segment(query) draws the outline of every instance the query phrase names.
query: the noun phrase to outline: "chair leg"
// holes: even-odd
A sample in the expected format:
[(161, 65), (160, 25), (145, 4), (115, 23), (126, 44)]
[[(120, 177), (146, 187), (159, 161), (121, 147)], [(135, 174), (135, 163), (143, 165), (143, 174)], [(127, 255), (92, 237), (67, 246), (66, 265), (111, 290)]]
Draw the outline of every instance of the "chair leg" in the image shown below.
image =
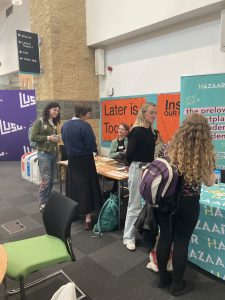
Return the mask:
[[(76, 284), (75, 282), (76, 292), (76, 294), (80, 294), (80, 296), (77, 295), (77, 300), (80, 300), (86, 298), (86, 294), (84, 294), (84, 293)], [(69, 281), (73, 283), (72, 279), (62, 270), (58, 271)]]
[(24, 278), (21, 278), (20, 281), (20, 290), (21, 300), (25, 300), (25, 289), (24, 282)]
[[(24, 279), (21, 279), (20, 282), (20, 288), (9, 290), (7, 290), (6, 280), (4, 278), (4, 284), (7, 294), (12, 295), (16, 294), (20, 292), (21, 296), (21, 300), (25, 300), (25, 289), (27, 289), (42, 282), (54, 277), (60, 274), (69, 281), (72, 282), (74, 281), (62, 270), (60, 270), (38, 279), (32, 282), (25, 285), (24, 284)], [(85, 298), (86, 296), (79, 288), (75, 283), (76, 289), (76, 293), (80, 295), (78, 297), (77, 295), (77, 300), (80, 300)]]
[(21, 300), (25, 300), (25, 293), (24, 278), (20, 279), (19, 284), (20, 284), (20, 288), (16, 289), (14, 289), (8, 290), (8, 284), (7, 286), (6, 276), (3, 281), (3, 283), (5, 290), (8, 295), (13, 295), (20, 292), (21, 298)]
[(7, 289), (7, 286), (6, 275), (3, 280), (3, 284), (5, 289)]

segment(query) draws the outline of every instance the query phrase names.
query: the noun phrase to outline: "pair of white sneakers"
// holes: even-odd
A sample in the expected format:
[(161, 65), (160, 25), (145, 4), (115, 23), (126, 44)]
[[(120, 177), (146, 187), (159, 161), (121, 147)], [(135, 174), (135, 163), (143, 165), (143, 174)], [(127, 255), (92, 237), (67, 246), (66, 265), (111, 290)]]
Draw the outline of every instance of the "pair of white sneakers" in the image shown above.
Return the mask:
[(136, 247), (134, 242), (131, 241), (129, 242), (124, 243), (124, 244), (128, 250), (132, 251), (136, 250)]
[[(147, 268), (154, 271), (154, 272), (158, 272), (158, 267), (156, 253), (156, 249), (155, 249), (151, 251), (149, 255), (150, 262), (147, 264), (146, 268)], [(167, 271), (171, 272), (172, 270), (173, 272), (172, 260), (172, 256), (171, 254), (167, 264)]]

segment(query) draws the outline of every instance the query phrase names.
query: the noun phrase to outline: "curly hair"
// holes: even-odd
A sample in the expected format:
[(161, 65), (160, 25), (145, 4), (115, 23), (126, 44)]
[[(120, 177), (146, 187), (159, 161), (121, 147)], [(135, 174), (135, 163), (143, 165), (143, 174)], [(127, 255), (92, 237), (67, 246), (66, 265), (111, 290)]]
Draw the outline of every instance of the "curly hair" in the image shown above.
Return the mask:
[(203, 182), (207, 180), (209, 174), (211, 174), (215, 168), (215, 153), (213, 147), (211, 129), (209, 124), (207, 118), (200, 114), (194, 113), (187, 116), (171, 141), (168, 146), (167, 151), (166, 151), (172, 165), (174, 165), (177, 169), (179, 174), (183, 176), (185, 181), (190, 184), (198, 184)]
[[(51, 102), (47, 104), (42, 113), (43, 118), (44, 122), (48, 122), (49, 117), (50, 113), (50, 109), (53, 108), (59, 108), (60, 110), (60, 105), (56, 102)], [(60, 123), (60, 121), (61, 117), (60, 112), (59, 113), (56, 118), (55, 118), (52, 120), (54, 125), (56, 125)]]

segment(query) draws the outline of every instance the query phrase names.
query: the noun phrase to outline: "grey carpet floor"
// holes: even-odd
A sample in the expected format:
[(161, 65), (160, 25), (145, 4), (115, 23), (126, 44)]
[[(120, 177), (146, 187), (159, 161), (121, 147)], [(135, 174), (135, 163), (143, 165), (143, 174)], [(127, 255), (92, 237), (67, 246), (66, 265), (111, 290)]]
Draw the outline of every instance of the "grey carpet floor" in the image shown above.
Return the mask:
[[(72, 227), (72, 240), (77, 260), (75, 263), (67, 263), (61, 265), (62, 269), (66, 272), (87, 295), (87, 300), (120, 300), (124, 299), (137, 300), (171, 300), (176, 298), (171, 296), (167, 289), (160, 290), (155, 285), (159, 275), (145, 268), (148, 261), (148, 255), (141, 244), (135, 252), (130, 252), (122, 245), (122, 230), (106, 233), (100, 238), (93, 237), (92, 233), (83, 231), (82, 225), (81, 221), (76, 221)], [(39, 211), (37, 198), (38, 186), (22, 179), (20, 173), (20, 162), (0, 162), (0, 225), (14, 220), (18, 220), (26, 226), (26, 230), (11, 235), (0, 226), (0, 243), (36, 236), (44, 233), (44, 230), (41, 213)], [(181, 296), (180, 299), (185, 300), (198, 300), (202, 299), (213, 300), (225, 300), (225, 286), (224, 282), (217, 280), (209, 274), (204, 273), (188, 264), (186, 271), (185, 278), (194, 280), (195, 288), (191, 293)], [(62, 285), (66, 283), (64, 279), (59, 276), (26, 291), (26, 299), (39, 300), (49, 300), (57, 289)], [(54, 267), (35, 273), (30, 276), (30, 281), (57, 269)], [(18, 295), (12, 296), (5, 296), (2, 284), (0, 287), (0, 299), (10, 299), (15, 300), (20, 299)], [(17, 283), (9, 280), (9, 287), (16, 287)], [(53, 188), (58, 189), (57, 183)]]

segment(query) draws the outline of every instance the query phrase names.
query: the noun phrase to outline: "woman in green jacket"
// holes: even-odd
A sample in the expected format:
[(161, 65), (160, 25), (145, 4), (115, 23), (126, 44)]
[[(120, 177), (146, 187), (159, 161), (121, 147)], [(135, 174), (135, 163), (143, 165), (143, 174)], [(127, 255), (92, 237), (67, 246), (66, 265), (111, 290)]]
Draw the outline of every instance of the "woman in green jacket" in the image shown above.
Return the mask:
[(38, 151), (38, 163), (41, 176), (41, 182), (39, 192), (40, 211), (43, 212), (47, 202), (49, 196), (52, 190), (54, 178), (54, 173), (56, 160), (57, 144), (60, 140), (60, 136), (57, 133), (57, 126), (60, 122), (60, 107), (58, 103), (54, 102), (50, 102), (44, 109), (42, 114), (42, 118), (38, 118), (35, 122), (32, 129), (31, 136), (31, 141), (36, 143), (35, 147)]

